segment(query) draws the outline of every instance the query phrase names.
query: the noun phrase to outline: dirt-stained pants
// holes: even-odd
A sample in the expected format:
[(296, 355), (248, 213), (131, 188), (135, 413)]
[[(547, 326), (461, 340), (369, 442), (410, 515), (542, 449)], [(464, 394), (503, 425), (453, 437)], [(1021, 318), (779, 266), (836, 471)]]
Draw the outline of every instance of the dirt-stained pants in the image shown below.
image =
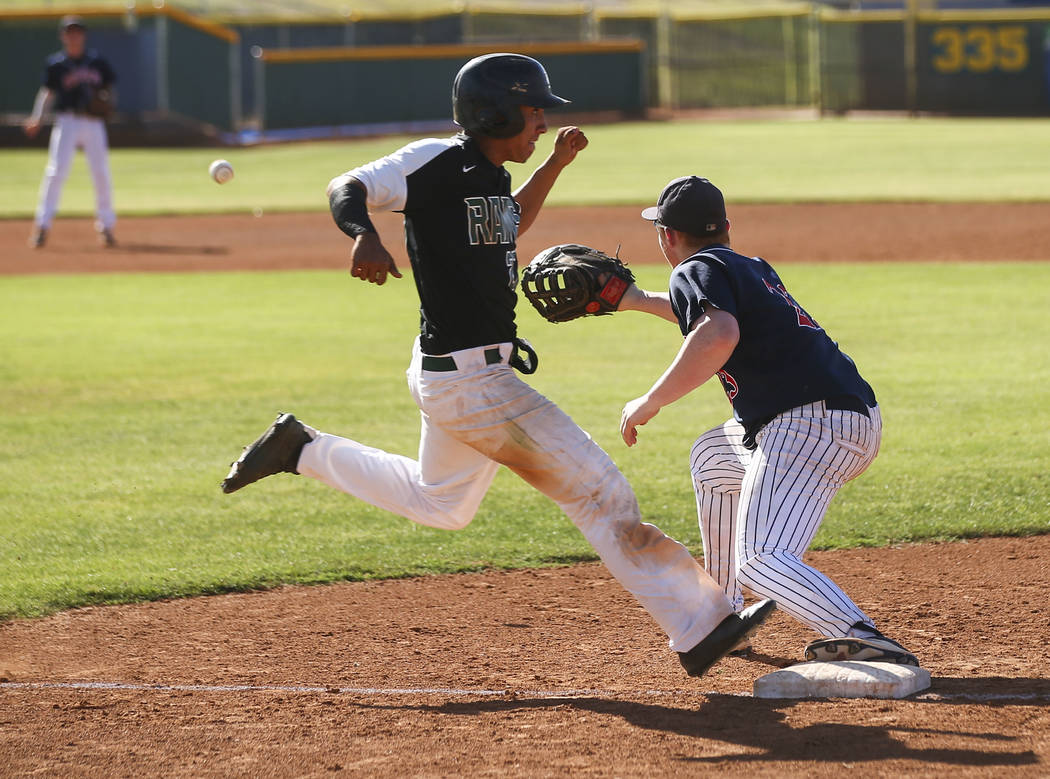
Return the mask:
[[(612, 574), (644, 606), (669, 637), (672, 650), (689, 651), (734, 609), (723, 591), (683, 547), (651, 524), (643, 523), (632, 488), (606, 453), (558, 407), (521, 380), (507, 363), (513, 346), (508, 343), (451, 353), (457, 370), (424, 371), (418, 341), (407, 373), (410, 389), (421, 411), (422, 425), (418, 460), (388, 453), (342, 437), (321, 433), (302, 450), (298, 471), (379, 507), (433, 528), (461, 529), (471, 521), (499, 466), (505, 465), (557, 503), (590, 542)], [(487, 365), (485, 350), (499, 348), (500, 362)]]

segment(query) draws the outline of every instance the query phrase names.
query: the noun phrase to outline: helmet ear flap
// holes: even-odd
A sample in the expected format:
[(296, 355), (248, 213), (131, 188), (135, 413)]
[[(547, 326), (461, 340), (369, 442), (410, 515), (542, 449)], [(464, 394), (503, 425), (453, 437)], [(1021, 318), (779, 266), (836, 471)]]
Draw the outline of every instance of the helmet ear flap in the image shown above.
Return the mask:
[(503, 106), (486, 106), (478, 108), (475, 115), (479, 129), (485, 135), (496, 138), (505, 138), (517, 135), (524, 127), (524, 120), (516, 105), (507, 105)]
[(503, 112), (494, 107), (481, 107), (475, 112), (476, 120), (482, 131), (487, 134), (499, 128), (504, 122)]

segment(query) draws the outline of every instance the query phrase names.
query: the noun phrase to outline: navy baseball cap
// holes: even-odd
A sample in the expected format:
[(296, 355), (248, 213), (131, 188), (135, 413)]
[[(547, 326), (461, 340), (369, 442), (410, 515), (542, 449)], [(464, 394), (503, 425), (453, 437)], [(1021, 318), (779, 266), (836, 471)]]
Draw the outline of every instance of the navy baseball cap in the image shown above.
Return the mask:
[(723, 194), (708, 179), (695, 176), (686, 176), (671, 181), (660, 194), (657, 205), (649, 207), (641, 212), (643, 218), (691, 235), (702, 236), (717, 234), (728, 225)]
[(71, 28), (78, 28), (82, 30), (86, 30), (86, 26), (83, 20), (80, 16), (72, 15), (66, 15), (61, 18), (59, 25), (59, 30), (64, 31)]

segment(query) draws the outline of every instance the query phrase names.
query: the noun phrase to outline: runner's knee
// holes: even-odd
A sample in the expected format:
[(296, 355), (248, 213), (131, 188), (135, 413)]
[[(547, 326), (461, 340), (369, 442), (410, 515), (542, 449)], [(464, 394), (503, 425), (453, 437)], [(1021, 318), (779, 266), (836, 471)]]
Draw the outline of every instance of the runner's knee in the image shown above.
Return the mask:
[(430, 505), (425, 507), (421, 517), (415, 518), (418, 523), (445, 530), (462, 530), (470, 524), (476, 514), (477, 507), (455, 506), (444, 506), (430, 501)]

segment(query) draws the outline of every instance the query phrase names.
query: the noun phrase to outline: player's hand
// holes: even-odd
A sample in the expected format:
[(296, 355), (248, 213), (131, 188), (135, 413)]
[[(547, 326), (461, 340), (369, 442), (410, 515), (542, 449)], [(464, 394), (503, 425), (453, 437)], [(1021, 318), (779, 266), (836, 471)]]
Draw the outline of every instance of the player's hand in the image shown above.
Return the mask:
[(23, 129), (26, 135), (30, 138), (35, 138), (39, 131), (42, 123), (39, 119), (27, 119), (23, 125)]
[(379, 285), (385, 284), (388, 276), (403, 278), (393, 258), (385, 248), (376, 234), (368, 233), (357, 237), (351, 250), (351, 275), (365, 281)]
[(559, 127), (556, 138), (552, 156), (559, 165), (566, 166), (574, 160), (578, 152), (584, 149), (588, 145), (589, 141), (582, 130), (574, 126)]
[(660, 408), (650, 400), (650, 396), (646, 395), (628, 402), (625, 406), (622, 413), (620, 428), (621, 436), (628, 447), (633, 446), (637, 441), (637, 427), (645, 424), (659, 413)]

